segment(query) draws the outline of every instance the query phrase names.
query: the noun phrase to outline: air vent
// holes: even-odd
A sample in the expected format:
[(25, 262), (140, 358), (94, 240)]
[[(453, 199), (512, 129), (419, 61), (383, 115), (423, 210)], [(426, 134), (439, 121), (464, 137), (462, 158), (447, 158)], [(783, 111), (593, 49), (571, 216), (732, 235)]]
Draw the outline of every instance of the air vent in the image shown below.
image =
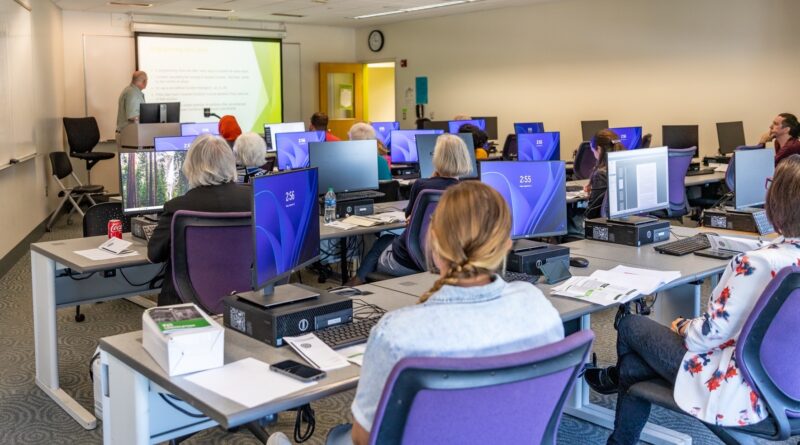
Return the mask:
[(110, 1), (112, 2), (108, 2), (108, 5), (114, 6), (131, 7), (135, 7), (148, 8), (153, 6), (153, 4), (151, 3), (146, 3), (128, 2), (124, 2)]
[(235, 11), (231, 9), (216, 8), (200, 7), (198, 8), (193, 9), (198, 12), (204, 12), (223, 13), (230, 13)]

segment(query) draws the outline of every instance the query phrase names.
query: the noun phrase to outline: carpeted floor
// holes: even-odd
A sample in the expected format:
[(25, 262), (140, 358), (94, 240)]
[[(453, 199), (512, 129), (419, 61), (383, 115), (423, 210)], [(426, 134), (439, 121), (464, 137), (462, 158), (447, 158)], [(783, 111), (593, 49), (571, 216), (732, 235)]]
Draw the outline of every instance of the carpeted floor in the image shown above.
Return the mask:
[[(98, 444), (102, 442), (102, 425), (92, 431), (85, 430), (76, 423), (34, 384), (33, 326), (32, 321), (30, 256), (26, 255), (8, 274), (0, 279), (0, 444)], [(99, 338), (140, 329), (142, 309), (124, 299), (81, 307), (87, 318), (83, 323), (75, 323), (73, 308), (58, 310), (60, 384), (66, 392), (73, 395), (84, 407), (93, 406), (92, 383), (88, 375), (89, 362)], [(331, 426), (350, 420), (349, 408), (353, 395), (352, 391), (321, 400), (313, 404), (317, 420), (317, 431), (308, 444), (321, 444)], [(721, 444), (702, 424), (688, 417), (656, 408), (650, 418), (656, 423), (690, 434), (696, 444)], [(604, 444), (609, 431), (565, 416), (559, 431), (559, 444)], [(597, 336), (595, 348), (601, 362), (610, 363), (615, 360), (615, 336), (611, 323), (615, 311), (607, 311), (593, 317), (593, 328)], [(230, 433), (216, 428), (194, 436), (186, 444), (253, 444), (258, 442), (247, 432)], [(42, 241), (77, 237), (81, 235), (79, 223), (67, 225), (63, 217), (52, 232), (43, 236)], [(285, 431), (290, 437), (294, 422), (294, 413), (282, 413), (277, 424), (268, 429)], [(604, 397), (593, 394), (592, 401), (612, 408), (616, 397)]]

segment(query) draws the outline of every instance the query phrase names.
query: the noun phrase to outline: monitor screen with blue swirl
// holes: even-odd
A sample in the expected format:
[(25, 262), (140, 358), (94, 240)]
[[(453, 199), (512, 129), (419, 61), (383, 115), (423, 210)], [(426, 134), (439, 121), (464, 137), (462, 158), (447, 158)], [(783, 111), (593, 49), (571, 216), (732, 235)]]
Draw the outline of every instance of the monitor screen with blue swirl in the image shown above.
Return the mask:
[(478, 127), (481, 131), (486, 131), (486, 121), (483, 119), (471, 119), (467, 120), (458, 120), (448, 121), (449, 133), (455, 134), (460, 132), (460, 128), (464, 125), (469, 124)]
[(157, 137), (154, 138), (154, 147), (155, 151), (184, 151), (188, 150), (192, 143), (197, 137), (197, 135), (190, 135), (188, 136), (179, 136)]
[(276, 281), (296, 269), (316, 260), (320, 253), (320, 228), (319, 205), (317, 197), (318, 181), (318, 173), (316, 167), (271, 175), (256, 177), (253, 183), (253, 218), (255, 253), (254, 279), (257, 288), (261, 288)]
[(196, 136), (209, 133), (207, 134), (219, 135), (219, 126), (218, 122), (198, 122), (196, 123), (181, 123), (181, 136)]
[(394, 121), (392, 122), (372, 122), (371, 125), (375, 131), (377, 139), (386, 147), (389, 148), (391, 145), (391, 135), (392, 131), (400, 130), (399, 122)]
[(277, 154), (278, 170), (284, 170), (304, 168), (309, 167), (309, 142), (324, 142), (326, 136), (324, 131), (309, 131), (307, 132), (299, 132), (279, 133), (275, 135)]
[(443, 130), (399, 130), (391, 132), (391, 139), (392, 143), (390, 151), (392, 163), (418, 163), (418, 158), (416, 144), (416, 135), (421, 134), (442, 134)]
[(616, 128), (608, 128), (619, 136), (620, 143), (628, 150), (637, 149), (641, 147), (642, 137), (642, 127), (614, 127)]
[(511, 237), (515, 239), (562, 235), (567, 233), (565, 176), (565, 164), (561, 161), (529, 162), (519, 161), (515, 162), (481, 162), (481, 181), (497, 190), (503, 197), (511, 209), (512, 219)]
[(518, 141), (518, 160), (523, 161), (551, 161), (560, 160), (560, 132), (542, 132), (540, 133), (521, 133), (517, 135)]
[(545, 131), (544, 126), (542, 122), (530, 122), (528, 123), (514, 123), (515, 134), (519, 135), (523, 133), (541, 133)]

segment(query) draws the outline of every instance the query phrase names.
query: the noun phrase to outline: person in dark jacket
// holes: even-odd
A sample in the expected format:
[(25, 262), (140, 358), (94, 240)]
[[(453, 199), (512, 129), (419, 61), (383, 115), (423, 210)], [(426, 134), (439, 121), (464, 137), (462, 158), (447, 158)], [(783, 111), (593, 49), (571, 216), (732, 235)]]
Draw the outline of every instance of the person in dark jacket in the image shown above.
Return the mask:
[(197, 137), (188, 150), (182, 169), (184, 175), (188, 181), (190, 190), (185, 194), (167, 201), (159, 218), (157, 226), (148, 242), (148, 260), (154, 263), (162, 262), (166, 263), (165, 274), (161, 292), (158, 298), (158, 305), (182, 304), (172, 280), (171, 253), (171, 226), (174, 213), (179, 210), (185, 210), (209, 212), (238, 212), (251, 211), (252, 188), (236, 183), (237, 172), (234, 154), (224, 139), (213, 135), (207, 134)]
[(608, 176), (607, 153), (625, 150), (624, 146), (621, 143), (617, 134), (609, 129), (605, 129), (598, 132), (593, 139), (591, 147), (594, 154), (597, 159), (597, 163), (591, 174), (590, 178), (585, 190), (589, 195), (585, 216), (586, 220), (601, 217), (603, 203), (605, 198), (608, 187)]

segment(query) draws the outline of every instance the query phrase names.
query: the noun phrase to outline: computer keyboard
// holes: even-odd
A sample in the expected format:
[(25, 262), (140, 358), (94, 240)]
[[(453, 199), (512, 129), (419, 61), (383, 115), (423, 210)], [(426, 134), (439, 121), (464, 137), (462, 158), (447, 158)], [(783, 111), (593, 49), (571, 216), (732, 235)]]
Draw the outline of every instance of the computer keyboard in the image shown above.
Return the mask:
[(710, 242), (705, 234), (698, 234), (691, 237), (681, 239), (654, 247), (655, 250), (660, 253), (677, 256), (682, 256), (697, 251), (707, 249), (710, 247)]
[(368, 338), (372, 328), (379, 321), (379, 316), (362, 320), (356, 320), (350, 323), (334, 326), (320, 330), (315, 331), (315, 335), (326, 344), (333, 349), (338, 349), (365, 342)]
[(706, 168), (702, 169), (696, 170), (691, 170), (687, 172), (686, 176), (695, 176), (702, 175), (711, 174), (715, 172), (715, 168)]
[(567, 185), (566, 188), (566, 192), (576, 192), (583, 191), (584, 189), (584, 187), (579, 185)]
[(344, 192), (336, 194), (337, 201), (342, 202), (347, 201), (367, 199), (372, 199), (379, 198), (385, 196), (385, 194), (377, 191), (371, 190), (366, 190), (364, 191)]
[(518, 272), (507, 271), (503, 274), (503, 278), (506, 282), (521, 281), (528, 282), (532, 284), (536, 284), (539, 280), (539, 276)]

